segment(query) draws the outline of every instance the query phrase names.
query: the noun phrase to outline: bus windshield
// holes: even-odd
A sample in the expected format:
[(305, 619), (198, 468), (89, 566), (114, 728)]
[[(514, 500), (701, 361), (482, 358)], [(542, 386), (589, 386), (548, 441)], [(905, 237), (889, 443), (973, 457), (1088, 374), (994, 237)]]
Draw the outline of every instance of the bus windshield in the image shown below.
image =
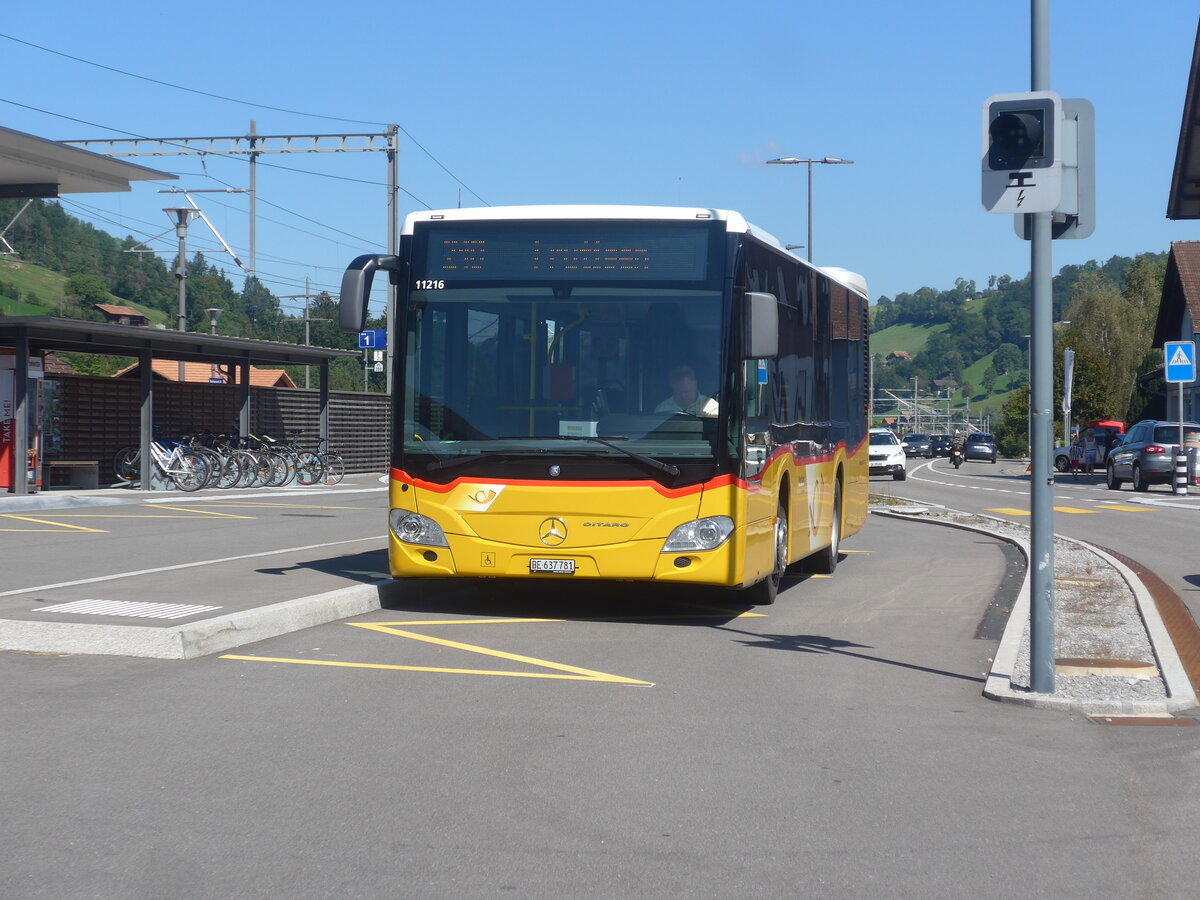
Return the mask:
[(407, 467), (432, 472), (456, 470), (477, 459), (494, 463), (553, 451), (555, 457), (602, 457), (654, 478), (655, 462), (690, 461), (715, 459), (722, 397), (724, 297), (719, 289), (614, 284), (567, 288), (561, 284), (473, 285), (468, 281), (441, 281), (413, 273), (414, 285), (431, 285), (410, 291), (406, 308), (401, 450)]

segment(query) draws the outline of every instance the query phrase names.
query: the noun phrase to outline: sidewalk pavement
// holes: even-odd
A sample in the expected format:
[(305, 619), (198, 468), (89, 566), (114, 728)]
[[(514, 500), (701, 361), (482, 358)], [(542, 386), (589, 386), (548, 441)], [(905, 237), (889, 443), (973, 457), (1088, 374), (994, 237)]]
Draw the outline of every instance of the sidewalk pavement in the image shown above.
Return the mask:
[[(0, 616), (0, 650), (51, 653), (113, 655), (168, 659), (190, 659), (378, 609), (392, 582), (385, 580), (368, 583), (354, 582), (347, 586), (281, 602), (246, 602), (240, 610), (205, 616), (202, 612), (181, 623), (148, 624), (148, 617), (124, 617), (124, 621), (88, 622), (45, 621), (10, 610), (7, 618)], [(376, 473), (347, 475), (340, 484), (187, 493), (176, 490), (142, 491), (125, 485), (93, 490), (51, 490), (25, 495), (0, 493), (0, 516), (144, 504), (169, 504), (205, 500), (251, 500), (325, 498), (386, 491), (386, 478)], [(380, 519), (380, 540), (382, 544), (384, 521)]]

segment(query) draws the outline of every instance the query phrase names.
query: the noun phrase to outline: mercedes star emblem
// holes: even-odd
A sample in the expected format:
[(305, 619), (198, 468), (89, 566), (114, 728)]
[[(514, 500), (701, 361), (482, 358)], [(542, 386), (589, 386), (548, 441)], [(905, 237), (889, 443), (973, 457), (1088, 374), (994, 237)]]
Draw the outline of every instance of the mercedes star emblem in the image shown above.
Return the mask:
[(547, 518), (540, 523), (539, 530), (539, 536), (543, 544), (550, 546), (559, 546), (565, 541), (567, 534), (567, 528), (564, 522), (558, 518)]

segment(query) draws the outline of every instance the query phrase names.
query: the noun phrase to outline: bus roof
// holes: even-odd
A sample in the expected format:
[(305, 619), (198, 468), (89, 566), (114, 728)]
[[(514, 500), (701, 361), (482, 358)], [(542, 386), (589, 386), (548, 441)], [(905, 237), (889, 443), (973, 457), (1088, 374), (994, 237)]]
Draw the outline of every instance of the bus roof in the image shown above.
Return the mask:
[[(750, 223), (737, 211), (708, 208), (620, 205), (582, 205), (542, 205), (485, 207), (414, 211), (406, 215), (401, 234), (411, 236), (417, 223), (435, 221), (458, 222), (474, 221), (587, 220), (655, 220), (686, 221), (707, 220), (724, 221), (727, 232), (748, 234), (786, 253), (780, 241), (770, 233)], [(828, 267), (821, 269), (826, 275), (865, 297), (867, 293), (866, 281), (862, 276), (847, 269)]]
[(765, 231), (750, 224), (736, 211), (700, 208), (621, 205), (530, 205), (414, 211), (405, 218), (402, 234), (412, 234), (415, 223), (431, 221), (560, 220), (636, 220), (640, 219), (681, 221), (712, 220), (724, 221), (729, 232), (751, 234), (778, 247), (782, 246), (776, 238)]

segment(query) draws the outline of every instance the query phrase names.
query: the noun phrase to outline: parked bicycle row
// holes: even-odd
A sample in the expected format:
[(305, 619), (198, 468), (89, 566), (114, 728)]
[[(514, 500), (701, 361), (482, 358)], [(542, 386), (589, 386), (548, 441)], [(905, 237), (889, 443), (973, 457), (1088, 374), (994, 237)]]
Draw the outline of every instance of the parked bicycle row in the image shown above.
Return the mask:
[[(182, 490), (191, 492), (210, 487), (220, 488), (279, 487), (295, 482), (303, 485), (338, 484), (346, 474), (344, 460), (339, 453), (326, 449), (327, 439), (321, 438), (313, 449), (301, 445), (302, 432), (290, 432), (286, 440), (278, 440), (268, 435), (245, 435), (203, 431), (180, 435), (172, 440), (157, 435), (150, 445), (152, 473)], [(114, 454), (113, 469), (118, 479), (131, 482), (139, 479), (141, 474), (141, 448), (132, 444)]]

